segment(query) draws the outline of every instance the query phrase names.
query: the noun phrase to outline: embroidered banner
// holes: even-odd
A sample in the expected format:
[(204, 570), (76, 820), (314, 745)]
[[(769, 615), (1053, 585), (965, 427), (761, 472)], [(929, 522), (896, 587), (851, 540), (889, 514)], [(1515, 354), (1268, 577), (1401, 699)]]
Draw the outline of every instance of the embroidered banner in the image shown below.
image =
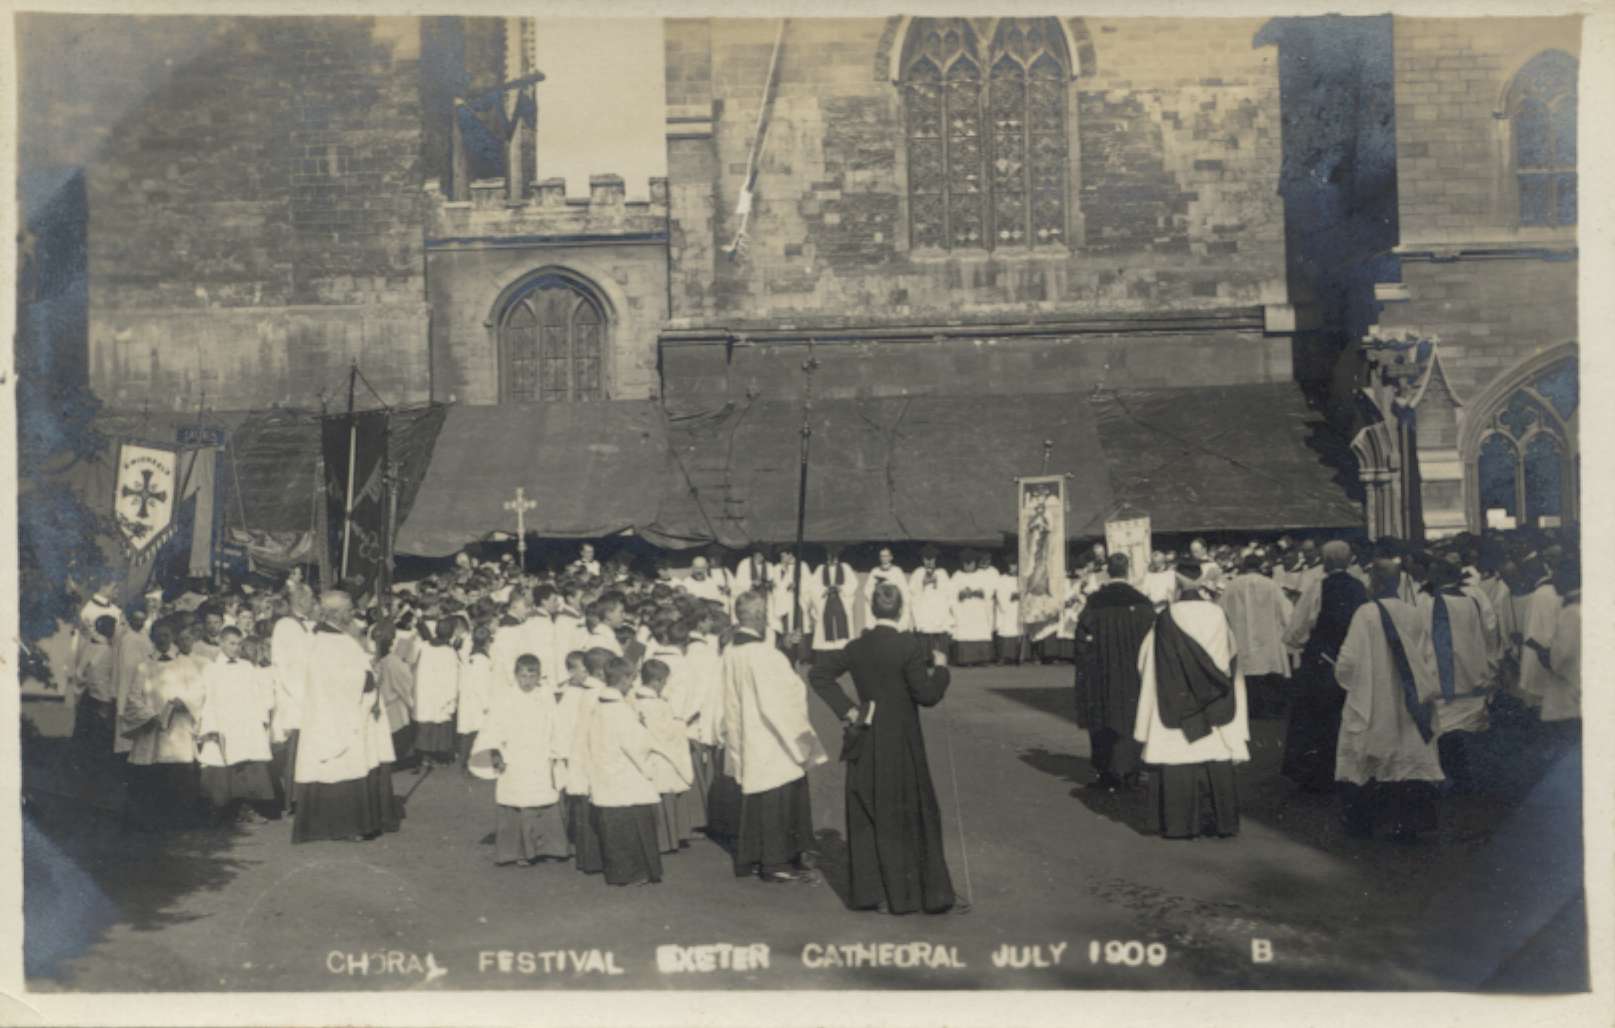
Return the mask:
[[(324, 462), (331, 563), (338, 580), (359, 579), (372, 588), (385, 568), (387, 519), (386, 473), (388, 416), (384, 410), (347, 415), (330, 416), (322, 419), (322, 450)], [(350, 448), (353, 484), (351, 513), (347, 508)]]
[(126, 550), (137, 561), (167, 539), (174, 527), (174, 514), (177, 504), (179, 454), (175, 450), (125, 442), (119, 448), (113, 514)]
[(1016, 479), (1018, 521), (1021, 619), (1031, 632), (1059, 617), (1064, 596), (1066, 573), (1066, 483), (1063, 474)]

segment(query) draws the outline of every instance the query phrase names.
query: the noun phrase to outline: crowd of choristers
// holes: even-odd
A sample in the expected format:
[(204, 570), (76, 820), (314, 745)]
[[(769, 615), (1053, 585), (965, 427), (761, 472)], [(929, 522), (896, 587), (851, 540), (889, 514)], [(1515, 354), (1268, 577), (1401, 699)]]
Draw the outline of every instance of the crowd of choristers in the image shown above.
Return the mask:
[[(842, 646), (873, 619), (867, 606), (877, 584), (888, 581), (904, 595), (902, 627), (925, 636), (960, 666), (1082, 660), (1079, 626), (1087, 599), (1117, 576), (1101, 545), (1072, 562), (1060, 617), (1029, 634), (1021, 623), (1015, 560), (962, 549), (943, 568), (938, 548), (925, 547), (919, 567), (905, 572), (883, 548), (876, 565), (859, 575), (830, 544), (820, 565), (795, 569), (791, 552), (753, 551), (732, 569), (704, 554), (680, 570), (661, 560), (653, 575), (635, 573), (625, 558), (602, 565), (586, 543), (575, 562), (537, 574), (460, 555), (454, 569), (371, 596), (358, 584), (320, 596), (298, 579), (259, 588), (243, 585), (167, 597), (156, 591), (125, 610), (97, 591), (82, 609), (70, 680), (77, 697), (74, 735), (84, 753), (114, 762), (128, 784), (128, 818), (134, 828), (157, 829), (280, 819), (296, 808), (300, 784), (297, 742), (311, 694), (330, 668), (311, 666), (313, 632), (343, 632), (362, 650), (368, 712), (384, 737), (381, 764), (419, 774), (440, 768), (495, 779), (496, 862), (504, 865), (567, 859), (617, 885), (661, 880), (661, 858), (688, 846), (696, 831), (720, 840), (734, 836), (737, 800), (724, 789), (722, 652), (730, 636), (736, 597), (753, 590), (767, 597), (771, 641), (802, 663)], [(1457, 537), (1432, 546), (1275, 541), (1155, 552), (1145, 574), (1123, 573), (1159, 611), (1177, 598), (1189, 566), (1200, 595), (1223, 604), (1255, 705), (1286, 702), (1284, 682), (1304, 675), (1307, 644), (1318, 623), (1320, 585), (1334, 571), (1369, 584), (1371, 568), (1394, 558), (1401, 570), (1400, 595), (1446, 641), (1454, 627), (1434, 613), (1438, 596), (1462, 595), (1478, 614), (1480, 654), (1460, 654), (1464, 695), (1453, 698), (1451, 642), (1445, 659), (1418, 653), (1444, 686), (1445, 736), (1486, 730), (1488, 712), (1507, 711), (1548, 723), (1579, 719), (1579, 557), (1568, 535), (1526, 532)], [(1307, 783), (1333, 781), (1335, 757), (1308, 742), (1337, 729), (1302, 723), (1313, 714), (1294, 704), (1286, 773)], [(1448, 775), (1466, 787), (1463, 746), (1458, 739), (1439, 748)], [(395, 829), (402, 811), (373, 822)]]

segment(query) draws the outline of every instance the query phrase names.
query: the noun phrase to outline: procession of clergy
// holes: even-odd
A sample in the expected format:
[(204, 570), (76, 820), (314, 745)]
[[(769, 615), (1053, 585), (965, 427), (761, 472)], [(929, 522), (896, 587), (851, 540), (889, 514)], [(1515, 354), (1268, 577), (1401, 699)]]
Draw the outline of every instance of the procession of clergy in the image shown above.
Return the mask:
[[(1579, 557), (1570, 543), (1539, 535), (1456, 539), (1430, 548), (1305, 543), (1154, 554), (1144, 573), (1101, 548), (1062, 585), (1062, 614), (1047, 625), (1023, 626), (1013, 558), (1001, 573), (983, 554), (964, 550), (951, 574), (927, 546), (919, 568), (905, 574), (886, 548), (862, 579), (831, 545), (822, 566), (795, 568), (791, 554), (751, 553), (733, 571), (698, 555), (681, 578), (660, 561), (654, 578), (633, 574), (626, 560), (601, 567), (588, 543), (567, 568), (536, 574), (459, 557), (456, 569), (370, 597), (358, 583), (316, 595), (295, 575), (279, 589), (161, 598), (123, 612), (98, 593), (84, 606), (71, 680), (79, 698), (74, 733), (83, 749), (113, 758), (128, 784), (130, 822), (143, 829), (292, 816), (292, 841), (365, 839), (398, 829), (403, 814), (392, 773), (450, 767), (495, 781), (496, 863), (567, 861), (616, 885), (659, 882), (663, 857), (686, 847), (697, 829), (732, 852), (737, 873), (772, 882), (817, 882), (807, 771), (829, 760), (807, 716), (809, 687), (843, 719), (852, 907), (902, 912), (962, 910), (942, 858), (941, 825), (917, 716), (949, 688), (948, 665), (1075, 660), (1078, 722), (1089, 732), (1098, 788), (1136, 785), (1147, 767), (1152, 817), (1163, 837), (1235, 834), (1239, 815), (1233, 766), (1248, 759), (1251, 703), (1289, 707), (1284, 773), (1310, 789), (1342, 788), (1347, 831), (1370, 835), (1378, 822), (1403, 839), (1435, 827), (1437, 782), (1470, 789), (1464, 740), (1499, 718), (1579, 725)], [(856, 700), (838, 681), (850, 673)]]

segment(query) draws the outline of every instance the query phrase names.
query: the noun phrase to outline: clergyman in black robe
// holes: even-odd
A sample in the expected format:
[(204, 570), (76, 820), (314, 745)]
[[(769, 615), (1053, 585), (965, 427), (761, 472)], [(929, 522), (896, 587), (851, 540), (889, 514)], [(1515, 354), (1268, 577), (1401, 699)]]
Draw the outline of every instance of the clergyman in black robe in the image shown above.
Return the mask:
[(1308, 791), (1326, 792), (1334, 789), (1337, 751), (1345, 695), (1335, 678), (1334, 665), (1357, 608), (1368, 601), (1367, 589), (1348, 571), (1353, 554), (1344, 542), (1329, 542), (1323, 548), (1324, 577), (1309, 584), (1300, 597), (1286, 636), (1291, 645), (1304, 640), (1299, 668), (1294, 678), (1294, 691), (1281, 773)]
[(1152, 601), (1126, 581), (1129, 566), (1126, 554), (1116, 553), (1109, 557), (1106, 570), (1111, 580), (1090, 595), (1076, 626), (1076, 703), (1078, 724), (1089, 732), (1092, 764), (1098, 776), (1093, 785), (1111, 790), (1138, 776), (1141, 747), (1133, 737), (1140, 690), (1138, 663), (1139, 647), (1156, 619)]
[[(922, 910), (928, 913), (961, 912), (944, 859), (941, 817), (928, 766), (917, 708), (937, 705), (951, 682), (944, 654), (939, 662), (919, 635), (896, 629), (902, 610), (902, 594), (891, 584), (880, 584), (871, 598), (876, 625), (838, 651), (821, 651), (810, 675), (810, 685), (848, 726), (842, 756), (847, 765), (845, 795), (850, 872), (850, 907), (862, 910), (883, 909), (897, 915)], [(850, 701), (837, 680), (850, 672), (859, 702)]]

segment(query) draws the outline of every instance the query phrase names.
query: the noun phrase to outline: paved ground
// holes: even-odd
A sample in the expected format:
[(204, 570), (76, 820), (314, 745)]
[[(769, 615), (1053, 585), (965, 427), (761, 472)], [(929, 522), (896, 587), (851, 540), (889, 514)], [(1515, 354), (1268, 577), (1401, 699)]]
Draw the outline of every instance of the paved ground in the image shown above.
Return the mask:
[[(727, 854), (705, 840), (668, 859), (664, 884), (614, 890), (564, 864), (521, 869), (492, 866), (492, 786), (451, 771), (397, 778), (398, 791), (411, 793), (403, 831), (371, 843), (290, 846), (288, 823), (167, 835), (124, 834), (116, 821), (117, 795), (101, 795), (102, 815), (75, 796), (59, 739), (27, 741), (27, 965), (34, 990), (581, 988), (1300, 988), (1576, 990), (1586, 981), (1580, 888), (1580, 751), (1501, 733), (1481, 764), (1493, 784), (1486, 795), (1448, 798), (1440, 838), (1412, 846), (1344, 839), (1328, 800), (1299, 794), (1276, 775), (1282, 723), (1257, 721), (1254, 762), (1240, 772), (1245, 824), (1237, 840), (1166, 841), (1143, 833), (1143, 795), (1087, 794), (1087, 739), (1072, 721), (1068, 667), (960, 671), (945, 704), (924, 721), (954, 878), (976, 907), (968, 917), (892, 917), (843, 909), (840, 767), (824, 768), (811, 782), (827, 884), (814, 888), (735, 879)], [(657, 947), (720, 944), (767, 948), (767, 965), (699, 973), (658, 970)], [(963, 967), (815, 967), (857, 943), (873, 963), (961, 963)], [(60, 704), (26, 705), (46, 736), (59, 732), (66, 713)], [(814, 698), (814, 715), (828, 744), (838, 737), (829, 712)], [(994, 966), (1007, 945), (1011, 966)], [(883, 951), (877, 944), (927, 943)]]

